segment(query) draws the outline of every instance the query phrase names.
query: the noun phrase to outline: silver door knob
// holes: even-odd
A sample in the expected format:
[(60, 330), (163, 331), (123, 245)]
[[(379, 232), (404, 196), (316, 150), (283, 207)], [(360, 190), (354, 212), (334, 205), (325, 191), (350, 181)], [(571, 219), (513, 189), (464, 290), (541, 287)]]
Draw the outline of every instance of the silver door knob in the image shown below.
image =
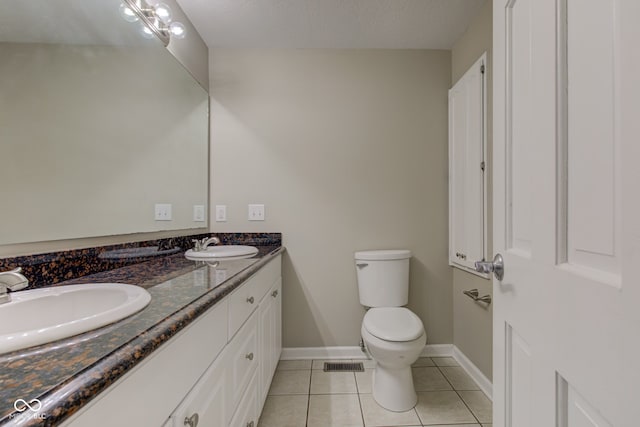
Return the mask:
[(254, 359), (254, 353), (252, 352), (245, 355), (246, 360), (247, 359), (251, 361)]
[(193, 427), (197, 427), (199, 421), (199, 417), (198, 413), (194, 413), (191, 417), (185, 417), (184, 424), (186, 426)]
[(250, 297), (245, 300), (250, 304), (253, 304), (255, 300), (253, 296)]
[(500, 281), (504, 278), (504, 265), (503, 258), (500, 254), (496, 254), (493, 261), (475, 261), (475, 267), (476, 271), (483, 273), (489, 273), (493, 272), (495, 277)]
[(277, 297), (278, 293), (278, 290), (274, 290), (271, 295), (273, 296), (271, 297), (275, 297), (273, 298)]

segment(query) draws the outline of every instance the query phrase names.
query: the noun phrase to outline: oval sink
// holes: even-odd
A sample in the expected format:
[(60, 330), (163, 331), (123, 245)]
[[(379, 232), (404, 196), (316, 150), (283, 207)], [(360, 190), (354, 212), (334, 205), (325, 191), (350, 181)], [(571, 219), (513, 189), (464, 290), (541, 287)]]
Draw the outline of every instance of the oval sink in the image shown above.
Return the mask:
[(11, 301), (0, 305), (0, 354), (37, 345), (76, 335), (115, 322), (131, 315), (142, 309), (150, 302), (151, 296), (145, 289), (137, 286), (114, 283), (91, 283), (93, 284), (72, 285), (35, 289), (11, 293)]
[(203, 251), (195, 251), (191, 249), (186, 251), (185, 256), (187, 259), (194, 260), (224, 260), (248, 258), (253, 256), (258, 253), (258, 249), (256, 247), (240, 245), (225, 245), (221, 246), (211, 246)]

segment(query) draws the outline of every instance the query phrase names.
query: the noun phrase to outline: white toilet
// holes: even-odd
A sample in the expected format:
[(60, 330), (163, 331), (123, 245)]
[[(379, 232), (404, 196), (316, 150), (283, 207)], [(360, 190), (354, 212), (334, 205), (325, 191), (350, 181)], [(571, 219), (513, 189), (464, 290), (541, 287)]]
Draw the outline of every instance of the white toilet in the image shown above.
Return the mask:
[(377, 362), (373, 377), (373, 397), (380, 406), (392, 411), (407, 411), (415, 406), (417, 399), (412, 377), (411, 366), (418, 358), (426, 343), (426, 334), (420, 318), (404, 306), (408, 301), (409, 273), (409, 262), (411, 255), (410, 250), (378, 250), (356, 252), (355, 257), (360, 303), (369, 308), (364, 317), (361, 332), (364, 343), (373, 359)]

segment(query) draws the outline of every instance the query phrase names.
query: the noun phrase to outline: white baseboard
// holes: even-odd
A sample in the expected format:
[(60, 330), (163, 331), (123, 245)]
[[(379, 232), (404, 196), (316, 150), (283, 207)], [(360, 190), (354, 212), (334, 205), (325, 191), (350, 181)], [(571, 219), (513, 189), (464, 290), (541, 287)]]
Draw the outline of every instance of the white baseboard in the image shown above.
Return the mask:
[(281, 355), (281, 360), (308, 359), (360, 359), (367, 358), (366, 354), (361, 351), (359, 346), (338, 346), (336, 347), (305, 347), (283, 348)]
[(476, 383), (488, 398), (492, 400), (492, 389), (493, 391), (492, 383), (471, 361), (465, 354), (460, 351), (457, 347), (453, 346), (453, 357), (467, 373)]
[[(312, 359), (366, 359), (369, 357), (357, 346), (337, 346), (333, 347), (304, 347), (282, 348), (281, 360)], [(433, 344), (431, 345), (426, 345), (421, 353), (420, 357), (453, 357), (478, 385), (483, 392), (492, 400), (492, 383), (458, 348), (451, 344)]]
[(453, 344), (427, 344), (424, 348), (419, 357), (449, 357), (453, 356)]
[[(365, 359), (369, 357), (361, 351), (360, 347), (356, 346), (338, 346), (334, 347), (304, 347), (282, 348), (281, 360), (310, 359)], [(421, 353), (420, 357), (440, 357), (453, 356), (453, 350), (454, 346), (450, 344), (435, 344), (433, 345), (426, 345)]]

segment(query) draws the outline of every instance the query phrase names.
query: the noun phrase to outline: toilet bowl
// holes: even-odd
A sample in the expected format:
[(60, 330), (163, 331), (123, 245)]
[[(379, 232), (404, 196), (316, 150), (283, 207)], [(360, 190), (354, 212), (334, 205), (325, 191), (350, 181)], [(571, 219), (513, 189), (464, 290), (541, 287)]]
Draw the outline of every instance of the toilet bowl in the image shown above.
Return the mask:
[(411, 366), (418, 358), (426, 343), (426, 335), (421, 321), (416, 315), (406, 308), (402, 307), (381, 307), (370, 309), (366, 314), (361, 327), (362, 338), (371, 356), (377, 363), (373, 375), (372, 389), (373, 397), (379, 405), (389, 410), (399, 412), (407, 411), (414, 407), (417, 402), (417, 396), (413, 382)]

